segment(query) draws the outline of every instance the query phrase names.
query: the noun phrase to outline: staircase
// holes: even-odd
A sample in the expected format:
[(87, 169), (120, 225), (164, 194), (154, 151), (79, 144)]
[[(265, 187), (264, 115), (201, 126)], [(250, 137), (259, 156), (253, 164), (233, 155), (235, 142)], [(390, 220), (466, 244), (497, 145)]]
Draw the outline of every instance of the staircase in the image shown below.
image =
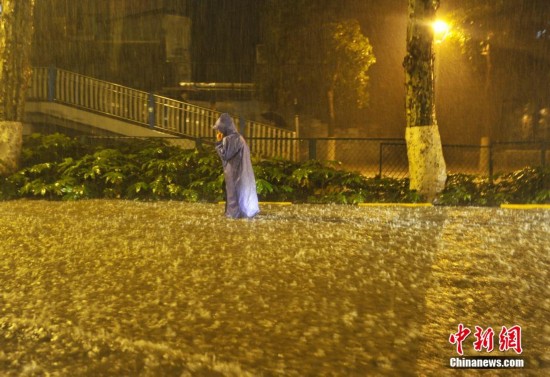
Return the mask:
[[(212, 141), (215, 135), (212, 126), (219, 116), (219, 112), (184, 102), (89, 77), (72, 72), (54, 68), (34, 68), (31, 85), (27, 96), (26, 115), (31, 119), (36, 119), (30, 115), (56, 118), (61, 120), (74, 122), (84, 127), (94, 127), (118, 134), (131, 136), (150, 137), (175, 136), (188, 141), (187, 147), (194, 147), (194, 141), (207, 140)], [(297, 147), (296, 132), (253, 121), (245, 121), (233, 116), (242, 135), (246, 138), (253, 155), (271, 158), (275, 157), (291, 160), (297, 160)]]

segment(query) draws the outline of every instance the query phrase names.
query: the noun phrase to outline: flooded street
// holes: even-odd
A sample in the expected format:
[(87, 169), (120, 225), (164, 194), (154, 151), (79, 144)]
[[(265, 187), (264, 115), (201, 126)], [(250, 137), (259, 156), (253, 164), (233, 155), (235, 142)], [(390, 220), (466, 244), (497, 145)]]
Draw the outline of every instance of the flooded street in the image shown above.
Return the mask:
[[(356, 369), (349, 369), (350, 374), (364, 370), (383, 375), (453, 375), (458, 372), (449, 368), (449, 358), (459, 356), (448, 339), (460, 322), (472, 329), (472, 334), (464, 343), (464, 356), (514, 356), (514, 352), (499, 352), (498, 347), (491, 353), (474, 351), (474, 327), (491, 328), (498, 333), (502, 326), (520, 325), (523, 329), (523, 343), (532, 345), (531, 353), (526, 347), (523, 355), (531, 367), (525, 370), (525, 374), (544, 375), (539, 367), (548, 368), (548, 352), (550, 329), (548, 325), (550, 305), (548, 274), (550, 258), (550, 215), (545, 212), (474, 208), (362, 208), (330, 207), (296, 207), (300, 213), (293, 229), (303, 229), (305, 238), (317, 240), (316, 245), (308, 252), (299, 252), (302, 258), (312, 258), (307, 264), (315, 265), (322, 264), (315, 256), (330, 255), (331, 262), (327, 262), (327, 278), (333, 272), (336, 289), (323, 289), (325, 297), (332, 293), (336, 302), (343, 302), (337, 315), (328, 317), (340, 317), (339, 325), (342, 330), (351, 329), (357, 346), (333, 347), (343, 360), (349, 355), (349, 349), (361, 350), (354, 357)], [(307, 240), (295, 240), (296, 249), (307, 250)], [(279, 212), (277, 216), (284, 218), (285, 212)]]
[[(515, 210), (491, 208), (447, 208), (360, 207), (327, 205), (261, 206), (262, 213), (254, 220), (226, 220), (221, 205), (172, 202), (154, 203), (114, 201), (50, 202), (0, 202), (0, 227), (3, 233), (0, 263), (0, 372), (16, 376), (29, 365), (54, 375), (202, 375), (307, 376), (425, 376), (477, 375), (543, 376), (549, 373), (550, 305), (548, 274), (550, 267), (550, 212), (546, 210)], [(525, 361), (525, 369), (459, 370), (449, 368), (449, 358), (471, 356), (516, 357)], [(506, 350), (500, 350), (502, 328), (521, 327), (521, 355), (510, 341)], [(476, 326), (494, 331), (492, 352), (474, 347)], [(460, 356), (448, 337), (458, 332), (460, 323), (472, 332), (462, 343), (464, 356)], [(39, 328), (49, 335), (45, 339), (33, 335)]]

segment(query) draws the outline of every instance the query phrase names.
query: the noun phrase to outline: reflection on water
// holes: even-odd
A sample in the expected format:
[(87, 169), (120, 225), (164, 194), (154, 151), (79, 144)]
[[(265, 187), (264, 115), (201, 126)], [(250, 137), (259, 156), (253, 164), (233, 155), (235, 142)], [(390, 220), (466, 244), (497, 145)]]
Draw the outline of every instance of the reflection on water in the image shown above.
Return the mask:
[[(292, 230), (299, 229), (302, 238), (279, 236), (281, 241), (298, 250), (309, 246), (308, 252), (300, 254), (315, 266), (320, 262), (316, 258), (320, 253), (329, 258), (335, 285), (316, 294), (338, 302), (343, 323), (336, 324), (335, 333), (341, 335), (338, 342), (330, 342), (331, 366), (350, 374), (372, 373), (378, 375), (456, 375), (459, 371), (448, 368), (449, 358), (459, 356), (448, 339), (460, 323), (472, 329), (472, 335), (464, 341), (464, 356), (517, 356), (514, 351), (499, 352), (498, 334), (502, 326), (522, 325), (523, 356), (528, 368), (519, 371), (487, 370), (484, 375), (544, 375), (548, 370), (549, 309), (548, 274), (550, 258), (550, 216), (547, 211), (520, 211), (473, 208), (462, 209), (446, 208), (370, 208), (330, 207), (297, 207), (285, 210), (266, 210), (260, 221), (270, 222), (274, 232), (286, 221), (290, 221)], [(494, 329), (496, 349), (489, 353), (475, 351), (473, 346), (475, 326)], [(301, 355), (299, 363), (317, 364), (314, 355)], [(324, 312), (317, 307), (315, 313), (320, 317), (335, 316), (334, 312)], [(347, 304), (348, 318), (343, 309)]]

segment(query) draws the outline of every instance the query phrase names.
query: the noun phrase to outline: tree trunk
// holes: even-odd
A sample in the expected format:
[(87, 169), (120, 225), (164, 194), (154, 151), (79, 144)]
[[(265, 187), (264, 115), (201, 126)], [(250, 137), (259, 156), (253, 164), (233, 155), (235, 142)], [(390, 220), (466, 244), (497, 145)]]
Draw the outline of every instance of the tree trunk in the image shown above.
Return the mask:
[(446, 167), (443, 155), (440, 137), (436, 119), (435, 108), (433, 33), (432, 25), (436, 11), (439, 6), (439, 0), (409, 0), (409, 18), (407, 32), (407, 54), (404, 61), (404, 65), (406, 77), (406, 112), (407, 124), (406, 133), (407, 151), (409, 162), (410, 188), (417, 191), (428, 200), (432, 200), (438, 192), (443, 190), (446, 179)]
[(22, 124), (24, 111), (26, 90), (30, 81), (32, 70), (30, 59), (32, 36), (32, 27), (34, 0), (2, 0), (2, 13), (0, 17), (0, 72), (0, 175), (7, 175), (17, 170), (17, 164), (21, 150)]
[(6, 176), (11, 174), (16, 171), (17, 171), (19, 163), (19, 157), (21, 152), (22, 140), (22, 123), (13, 121), (0, 121), (0, 176)]
[(328, 107), (329, 113), (328, 133), (328, 137), (333, 137), (334, 135), (335, 119), (334, 98), (334, 92), (333, 88), (330, 88), (327, 92)]

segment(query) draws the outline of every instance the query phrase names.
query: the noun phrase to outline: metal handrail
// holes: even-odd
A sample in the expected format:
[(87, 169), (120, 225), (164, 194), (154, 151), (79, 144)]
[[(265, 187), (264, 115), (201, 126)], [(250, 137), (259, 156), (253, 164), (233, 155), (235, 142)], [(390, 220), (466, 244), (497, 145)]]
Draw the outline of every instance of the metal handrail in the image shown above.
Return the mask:
[[(142, 126), (148, 127), (173, 134), (197, 138), (208, 138), (214, 136), (212, 126), (220, 115), (218, 111), (131, 88), (61, 69), (38, 67), (34, 69), (28, 99), (36, 101), (50, 101), (80, 108), (117, 118)], [(238, 120), (244, 124), (240, 128), (242, 134), (246, 137), (272, 137), (276, 139), (254, 142), (250, 144), (251, 154), (267, 157), (277, 157), (294, 160), (298, 157), (296, 137), (296, 132), (253, 121), (243, 121)], [(234, 115), (235, 120), (240, 119)]]

